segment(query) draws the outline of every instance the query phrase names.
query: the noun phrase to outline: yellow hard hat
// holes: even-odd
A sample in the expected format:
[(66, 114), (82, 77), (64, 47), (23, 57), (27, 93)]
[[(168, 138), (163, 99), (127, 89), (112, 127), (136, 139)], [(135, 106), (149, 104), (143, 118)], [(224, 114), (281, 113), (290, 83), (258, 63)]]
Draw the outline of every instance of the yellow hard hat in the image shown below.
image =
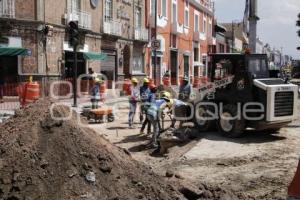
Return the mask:
[(147, 78), (144, 78), (143, 81), (145, 83), (149, 83), (151, 81)]
[(165, 98), (171, 99), (171, 93), (165, 91), (165, 92), (162, 93), (162, 97), (167, 97)]
[(134, 83), (138, 83), (138, 80), (136, 78), (132, 78), (131, 82)]
[(101, 83), (103, 81), (99, 78), (95, 78), (95, 83)]

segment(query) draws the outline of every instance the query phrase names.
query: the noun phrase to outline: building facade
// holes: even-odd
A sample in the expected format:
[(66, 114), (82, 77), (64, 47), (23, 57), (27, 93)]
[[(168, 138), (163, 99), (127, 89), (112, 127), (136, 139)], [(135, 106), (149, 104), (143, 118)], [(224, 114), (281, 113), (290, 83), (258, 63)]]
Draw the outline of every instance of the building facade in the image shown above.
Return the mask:
[[(0, 67), (10, 67), (10, 69), (5, 69), (13, 76), (11, 81), (16, 81), (16, 77), (32, 75), (36, 78), (48, 76), (51, 77), (72, 77), (73, 67), (73, 55), (72, 48), (69, 43), (68, 32), (67, 26), (70, 21), (78, 21), (81, 33), (84, 35), (78, 55), (78, 70), (79, 74), (87, 73), (88, 68), (92, 68), (95, 72), (104, 74), (108, 77), (109, 83), (109, 87), (114, 87), (114, 82), (120, 80), (134, 76), (145, 76), (145, 48), (148, 42), (148, 31), (145, 27), (145, 1), (141, 0), (109, 0), (97, 1), (87, 0), (83, 1), (79, 0), (54, 0), (50, 1), (42, 0), (2, 0), (0, 3), (0, 22), (1, 38), (6, 38), (6, 43), (0, 43), (1, 46), (19, 48), (26, 48), (29, 52), (27, 56), (0, 56)], [(106, 54), (107, 58), (103, 61), (86, 60), (83, 55), (90, 52)], [(45, 24), (53, 27), (46, 37), (43, 31)]]
[[(146, 69), (148, 74), (156, 80), (159, 83), (163, 75), (167, 71), (169, 71), (171, 75), (171, 81), (173, 85), (178, 85), (180, 78), (186, 75), (192, 78), (205, 75), (207, 70), (207, 55), (210, 45), (215, 45), (216, 42), (213, 36), (214, 4), (211, 0), (157, 0), (157, 8), (155, 8), (155, 0), (147, 0), (147, 16), (146, 23), (150, 30), (151, 41), (155, 40), (155, 16), (157, 19), (157, 40), (159, 41), (160, 45), (156, 52), (156, 62), (153, 48), (151, 47), (151, 43), (148, 45), (146, 57)], [(155, 61), (157, 67), (154, 68)]]

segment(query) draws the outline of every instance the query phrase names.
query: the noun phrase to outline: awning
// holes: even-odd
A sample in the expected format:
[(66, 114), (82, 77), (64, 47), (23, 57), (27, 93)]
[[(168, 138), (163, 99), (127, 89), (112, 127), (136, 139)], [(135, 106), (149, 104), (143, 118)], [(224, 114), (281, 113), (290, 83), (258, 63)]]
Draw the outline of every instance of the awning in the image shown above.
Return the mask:
[(29, 55), (28, 49), (23, 48), (11, 47), (0, 47), (0, 56), (17, 56), (22, 55), (20, 56), (25, 56)]
[(107, 54), (102, 53), (90, 52), (84, 52), (83, 55), (84, 59), (89, 60), (96, 60), (101, 61), (106, 59), (107, 58)]

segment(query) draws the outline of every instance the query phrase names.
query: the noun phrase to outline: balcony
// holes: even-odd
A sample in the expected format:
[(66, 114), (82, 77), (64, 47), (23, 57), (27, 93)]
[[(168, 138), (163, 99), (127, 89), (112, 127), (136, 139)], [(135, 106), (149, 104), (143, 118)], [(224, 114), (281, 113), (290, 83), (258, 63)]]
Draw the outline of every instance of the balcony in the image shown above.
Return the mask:
[(198, 10), (202, 11), (211, 16), (214, 16), (215, 5), (213, 0), (189, 0), (190, 4), (191, 4)]
[(74, 21), (78, 21), (78, 24), (80, 28), (88, 30), (91, 30), (92, 26), (92, 20), (91, 15), (90, 13), (79, 10), (69, 10), (67, 14), (66, 13), (66, 18), (67, 22)]
[(118, 36), (122, 36), (122, 24), (119, 22), (111, 20), (105, 20), (103, 26), (103, 32), (106, 34)]
[(211, 0), (203, 0), (202, 5), (209, 10), (209, 11), (214, 12), (214, 2)]
[(0, 0), (0, 17), (5, 18), (15, 18), (15, 0)]
[(149, 39), (149, 33), (148, 29), (142, 28), (136, 28), (135, 30), (134, 39), (137, 40), (142, 41), (146, 41), (146, 43)]
[(200, 32), (198, 31), (194, 31), (193, 35), (193, 39), (195, 42), (199, 42), (201, 39)]
[(172, 22), (171, 25), (171, 33), (175, 35), (177, 35), (181, 33), (181, 35), (184, 31), (184, 27), (183, 25), (178, 23), (178, 21), (174, 22)]

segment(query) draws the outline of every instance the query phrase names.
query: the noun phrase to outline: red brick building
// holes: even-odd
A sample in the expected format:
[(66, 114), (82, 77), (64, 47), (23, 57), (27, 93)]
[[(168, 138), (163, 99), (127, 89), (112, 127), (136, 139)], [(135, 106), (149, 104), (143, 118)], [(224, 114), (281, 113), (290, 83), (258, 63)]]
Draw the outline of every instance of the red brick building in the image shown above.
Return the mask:
[[(120, 1), (110, 0), (94, 1), (88, 0), (0, 0), (0, 9), (0, 46), (28, 49), (29, 56), (0, 56), (0, 67), (5, 68), (6, 73), (11, 76), (5, 82), (12, 82), (21, 77), (26, 77), (32, 74), (36, 80), (46, 76), (52, 78), (67, 77), (71, 77), (73, 73), (73, 57), (72, 48), (69, 44), (67, 26), (69, 21), (78, 21), (80, 29), (85, 33), (85, 39), (79, 51), (78, 58), (78, 70), (79, 74), (87, 73), (89, 67), (93, 68), (95, 72), (107, 75), (110, 83), (109, 87), (114, 87), (114, 82), (120, 80), (134, 76), (145, 76), (145, 72), (144, 68), (145, 48), (148, 42), (148, 31), (145, 27), (145, 5), (143, 0), (124, 0)], [(90, 52), (102, 54), (103, 53), (107, 55), (107, 59), (101, 62), (84, 59), (83, 54)], [(51, 25), (53, 29), (46, 39), (46, 47), (43, 43), (43, 34), (42, 30), (46, 25)]]
[[(181, 76), (188, 75), (192, 78), (206, 75), (207, 67), (207, 55), (210, 47), (216, 45), (216, 41), (213, 36), (214, 26), (214, 3), (210, 0), (157, 0), (157, 38), (160, 42), (160, 49), (157, 50), (157, 70), (153, 68), (154, 60), (153, 51), (149, 44), (148, 47), (146, 57), (146, 70), (149, 75), (157, 80), (160, 80), (164, 73), (169, 70), (171, 72), (172, 84), (177, 85)], [(150, 30), (150, 35), (152, 40), (154, 39), (155, 23), (155, 0), (147, 0), (146, 4), (148, 13), (147, 14), (146, 23)]]

